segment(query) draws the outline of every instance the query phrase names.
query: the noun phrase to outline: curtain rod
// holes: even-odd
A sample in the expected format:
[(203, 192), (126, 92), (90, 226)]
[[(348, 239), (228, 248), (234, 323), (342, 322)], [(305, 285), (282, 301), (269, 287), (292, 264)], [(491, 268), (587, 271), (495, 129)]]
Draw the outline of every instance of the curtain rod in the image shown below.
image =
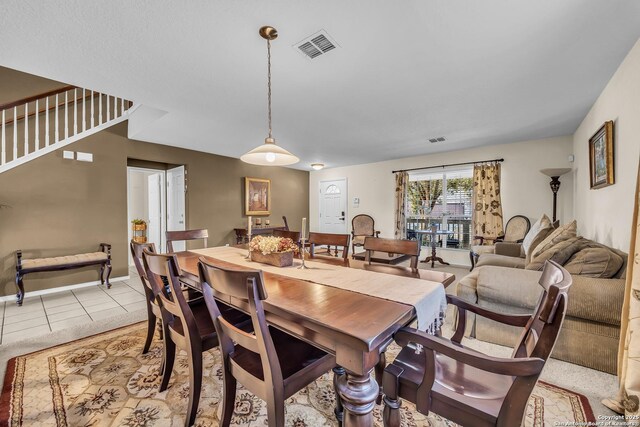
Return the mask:
[(392, 173), (402, 172), (406, 172), (410, 171), (427, 169), (438, 168), (443, 168), (451, 166), (455, 166), (475, 164), (481, 163), (500, 162), (504, 162), (503, 158), (498, 159), (486, 160), (480, 161), (466, 162), (450, 164), (446, 164), (434, 166), (431, 166), (399, 170), (392, 171)]

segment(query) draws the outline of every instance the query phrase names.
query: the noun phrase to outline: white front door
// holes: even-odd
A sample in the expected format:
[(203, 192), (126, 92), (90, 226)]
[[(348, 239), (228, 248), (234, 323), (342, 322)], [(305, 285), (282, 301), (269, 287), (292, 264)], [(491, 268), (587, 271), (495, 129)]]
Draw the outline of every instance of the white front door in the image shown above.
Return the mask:
[[(180, 231), (186, 229), (185, 216), (185, 169), (183, 165), (175, 168), (167, 170), (167, 231)], [(184, 251), (186, 247), (184, 242), (175, 242), (173, 245), (174, 251)]]
[(320, 198), (319, 223), (321, 232), (330, 233), (347, 233), (347, 183), (345, 177), (340, 179), (320, 182)]
[(162, 196), (162, 191), (163, 177), (161, 172), (147, 176), (148, 186), (148, 190), (147, 194), (148, 198), (148, 232), (147, 241), (150, 243), (154, 243), (158, 252), (163, 252), (162, 225), (163, 221)]

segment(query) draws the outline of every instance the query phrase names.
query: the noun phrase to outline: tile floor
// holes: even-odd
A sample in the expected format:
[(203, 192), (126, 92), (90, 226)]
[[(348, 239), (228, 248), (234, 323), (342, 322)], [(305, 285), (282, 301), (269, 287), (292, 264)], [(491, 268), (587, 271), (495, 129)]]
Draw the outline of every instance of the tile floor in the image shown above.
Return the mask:
[(95, 285), (70, 291), (65, 291), (47, 295), (31, 297), (27, 294), (21, 307), (17, 306), (14, 301), (0, 302), (0, 345), (9, 343), (63, 329), (79, 323), (95, 321), (145, 308), (145, 296), (139, 277), (134, 268), (130, 273), (130, 280), (113, 282), (110, 290), (101, 285)]

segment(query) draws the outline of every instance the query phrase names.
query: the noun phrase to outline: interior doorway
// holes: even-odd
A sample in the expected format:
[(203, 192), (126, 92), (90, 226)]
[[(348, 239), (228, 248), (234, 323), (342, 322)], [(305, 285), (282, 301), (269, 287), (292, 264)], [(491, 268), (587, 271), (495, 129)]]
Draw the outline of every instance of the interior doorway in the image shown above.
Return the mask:
[[(186, 230), (185, 201), (185, 166), (172, 167), (165, 170), (128, 166), (127, 173), (128, 225), (128, 242), (134, 237), (133, 220), (143, 220), (145, 229), (135, 232), (137, 237), (142, 237), (142, 241), (154, 243), (158, 252), (166, 252), (166, 230)], [(173, 246), (176, 251), (184, 250), (184, 242), (176, 242)], [(133, 263), (129, 254), (129, 265)], [(127, 248), (127, 253), (131, 252)]]

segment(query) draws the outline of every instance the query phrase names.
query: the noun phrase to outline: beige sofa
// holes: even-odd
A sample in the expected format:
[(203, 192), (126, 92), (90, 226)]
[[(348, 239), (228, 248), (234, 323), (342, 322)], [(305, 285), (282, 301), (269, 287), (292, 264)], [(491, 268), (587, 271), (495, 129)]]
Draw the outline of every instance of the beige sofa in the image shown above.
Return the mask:
[[(566, 319), (552, 357), (610, 373), (615, 375), (620, 331), (620, 319), (624, 295), (627, 255), (614, 249), (607, 249), (623, 258), (623, 262), (611, 278), (591, 277), (579, 274), (572, 274), (573, 284), (569, 292), (569, 303)], [(476, 303), (483, 307), (505, 313), (520, 314), (533, 312), (542, 288), (537, 284), (542, 271), (524, 269), (528, 264), (520, 246), (508, 245), (496, 245), (496, 254), (481, 254), (477, 267), (457, 284), (456, 294), (466, 301)], [(504, 325), (479, 317), (470, 316), (466, 335), (485, 341), (513, 347), (519, 335), (519, 328)], [(607, 248), (594, 242), (579, 238), (573, 239), (579, 239), (585, 254), (590, 255), (590, 248)], [(586, 266), (583, 255), (581, 271), (592, 276), (596, 274)], [(578, 249), (571, 259), (573, 263), (582, 256)]]

